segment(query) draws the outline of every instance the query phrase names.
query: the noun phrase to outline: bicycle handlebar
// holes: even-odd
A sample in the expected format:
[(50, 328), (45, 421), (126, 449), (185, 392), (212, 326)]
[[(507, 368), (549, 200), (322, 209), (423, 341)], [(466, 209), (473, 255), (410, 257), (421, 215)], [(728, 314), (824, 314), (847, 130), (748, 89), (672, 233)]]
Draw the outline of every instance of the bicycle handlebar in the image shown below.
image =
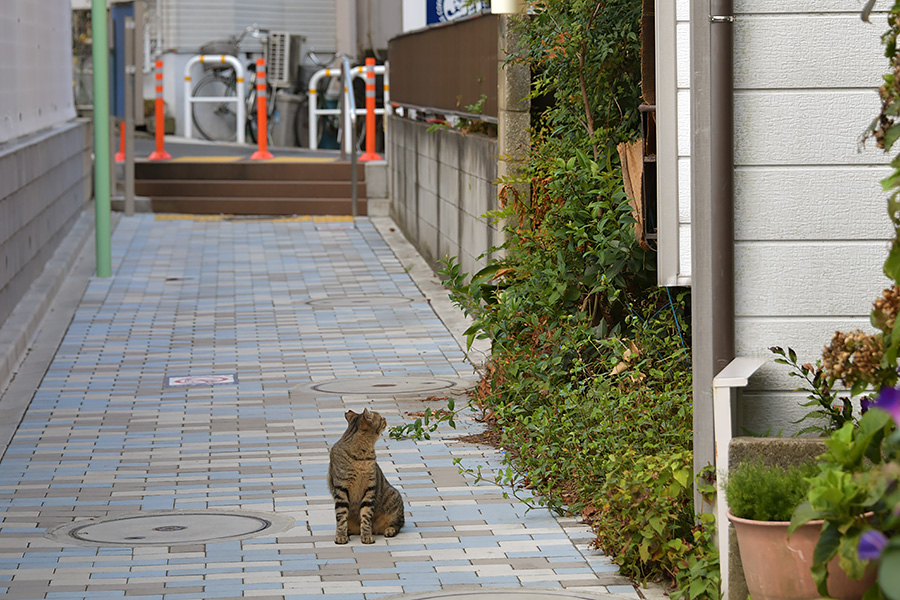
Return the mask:
[(258, 40), (265, 41), (267, 38), (270, 30), (261, 28), (255, 23), (246, 27), (245, 27), (241, 34), (235, 38), (235, 43), (239, 45), (249, 33), (252, 37)]

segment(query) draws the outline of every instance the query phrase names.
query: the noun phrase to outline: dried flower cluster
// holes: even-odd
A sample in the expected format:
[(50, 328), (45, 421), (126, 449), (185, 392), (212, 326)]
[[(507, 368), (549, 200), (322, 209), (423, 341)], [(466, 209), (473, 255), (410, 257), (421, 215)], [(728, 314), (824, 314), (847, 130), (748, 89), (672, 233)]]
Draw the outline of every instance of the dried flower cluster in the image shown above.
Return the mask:
[(868, 334), (858, 330), (849, 333), (835, 332), (831, 342), (823, 351), (823, 364), (826, 374), (833, 380), (840, 379), (844, 385), (850, 387), (862, 382), (869, 384), (874, 384), (879, 381), (878, 373), (884, 351), (881, 335)]
[(890, 333), (893, 330), (897, 315), (900, 313), (900, 286), (896, 286), (886, 289), (882, 292), (882, 297), (876, 299), (873, 305), (873, 323), (880, 329), (886, 333)]
[(890, 72), (883, 76), (883, 83), (879, 89), (882, 105), (881, 113), (865, 135), (863, 139), (870, 137), (874, 137), (879, 148), (889, 150), (892, 143), (887, 141), (889, 129), (897, 123), (897, 115), (894, 108), (894, 104), (900, 97), (900, 54), (890, 51), (891, 46), (896, 46), (900, 32), (900, 15), (892, 10), (888, 15), (888, 22), (890, 29), (883, 35), (882, 40), (889, 49), (888, 57), (890, 63), (889, 67)]

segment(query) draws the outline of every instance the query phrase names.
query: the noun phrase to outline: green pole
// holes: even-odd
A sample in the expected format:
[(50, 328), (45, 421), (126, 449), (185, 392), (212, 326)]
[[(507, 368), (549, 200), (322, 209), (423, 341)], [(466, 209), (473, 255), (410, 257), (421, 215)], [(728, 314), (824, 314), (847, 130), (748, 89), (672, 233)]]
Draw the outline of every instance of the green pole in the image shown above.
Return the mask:
[(109, 98), (109, 82), (107, 14), (106, 0), (92, 0), (92, 49), (93, 71), (94, 159), (95, 217), (96, 255), (96, 276), (105, 278), (111, 276), (110, 223), (110, 140), (109, 121), (110, 117)]

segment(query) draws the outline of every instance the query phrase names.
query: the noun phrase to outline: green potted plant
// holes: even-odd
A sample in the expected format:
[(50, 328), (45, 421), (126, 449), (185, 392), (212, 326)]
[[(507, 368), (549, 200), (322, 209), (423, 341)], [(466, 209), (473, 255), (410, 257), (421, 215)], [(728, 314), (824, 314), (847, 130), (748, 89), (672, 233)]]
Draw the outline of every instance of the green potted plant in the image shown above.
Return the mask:
[(895, 429), (900, 417), (900, 390), (893, 387), (882, 388), (876, 401), (871, 403), (856, 428), (850, 423), (832, 434), (826, 442), (828, 449), (821, 458), (817, 475), (809, 480), (810, 486), (806, 501), (799, 505), (792, 516), (791, 531), (797, 531), (811, 523), (824, 523), (815, 550), (811, 572), (819, 594), (834, 597), (839, 584), (828, 566), (838, 561), (843, 571), (866, 584), (865, 600), (900, 599), (900, 466), (900, 433)]
[[(725, 493), (729, 508), (729, 519), (735, 528), (740, 554), (748, 591), (754, 600), (811, 600), (819, 597), (817, 582), (811, 574), (814, 550), (818, 543), (823, 521), (811, 521), (789, 531), (792, 516), (797, 508), (807, 500), (811, 484), (818, 470), (817, 465), (811, 462), (789, 467), (768, 464), (755, 460), (742, 463), (732, 470), (725, 484)], [(831, 576), (830, 597), (842, 600), (859, 600), (872, 581), (857, 582), (846, 576), (836, 562), (828, 567)]]

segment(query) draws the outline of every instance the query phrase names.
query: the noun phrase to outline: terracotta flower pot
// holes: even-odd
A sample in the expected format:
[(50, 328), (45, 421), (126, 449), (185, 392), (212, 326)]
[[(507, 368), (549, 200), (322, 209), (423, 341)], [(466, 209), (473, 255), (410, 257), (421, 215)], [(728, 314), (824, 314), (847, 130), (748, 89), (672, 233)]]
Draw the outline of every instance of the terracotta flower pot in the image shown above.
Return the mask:
[[(742, 565), (749, 593), (753, 600), (814, 600), (820, 598), (810, 571), (812, 566), (814, 549), (819, 539), (823, 521), (812, 521), (798, 529), (788, 539), (787, 532), (790, 522), (777, 522), (757, 521), (736, 517), (728, 512), (728, 518), (735, 527)], [(850, 579), (839, 566), (837, 556), (828, 565), (828, 590), (832, 598), (839, 600), (860, 600), (867, 589), (875, 583), (877, 572), (875, 564), (868, 569), (864, 578), (858, 581)]]

